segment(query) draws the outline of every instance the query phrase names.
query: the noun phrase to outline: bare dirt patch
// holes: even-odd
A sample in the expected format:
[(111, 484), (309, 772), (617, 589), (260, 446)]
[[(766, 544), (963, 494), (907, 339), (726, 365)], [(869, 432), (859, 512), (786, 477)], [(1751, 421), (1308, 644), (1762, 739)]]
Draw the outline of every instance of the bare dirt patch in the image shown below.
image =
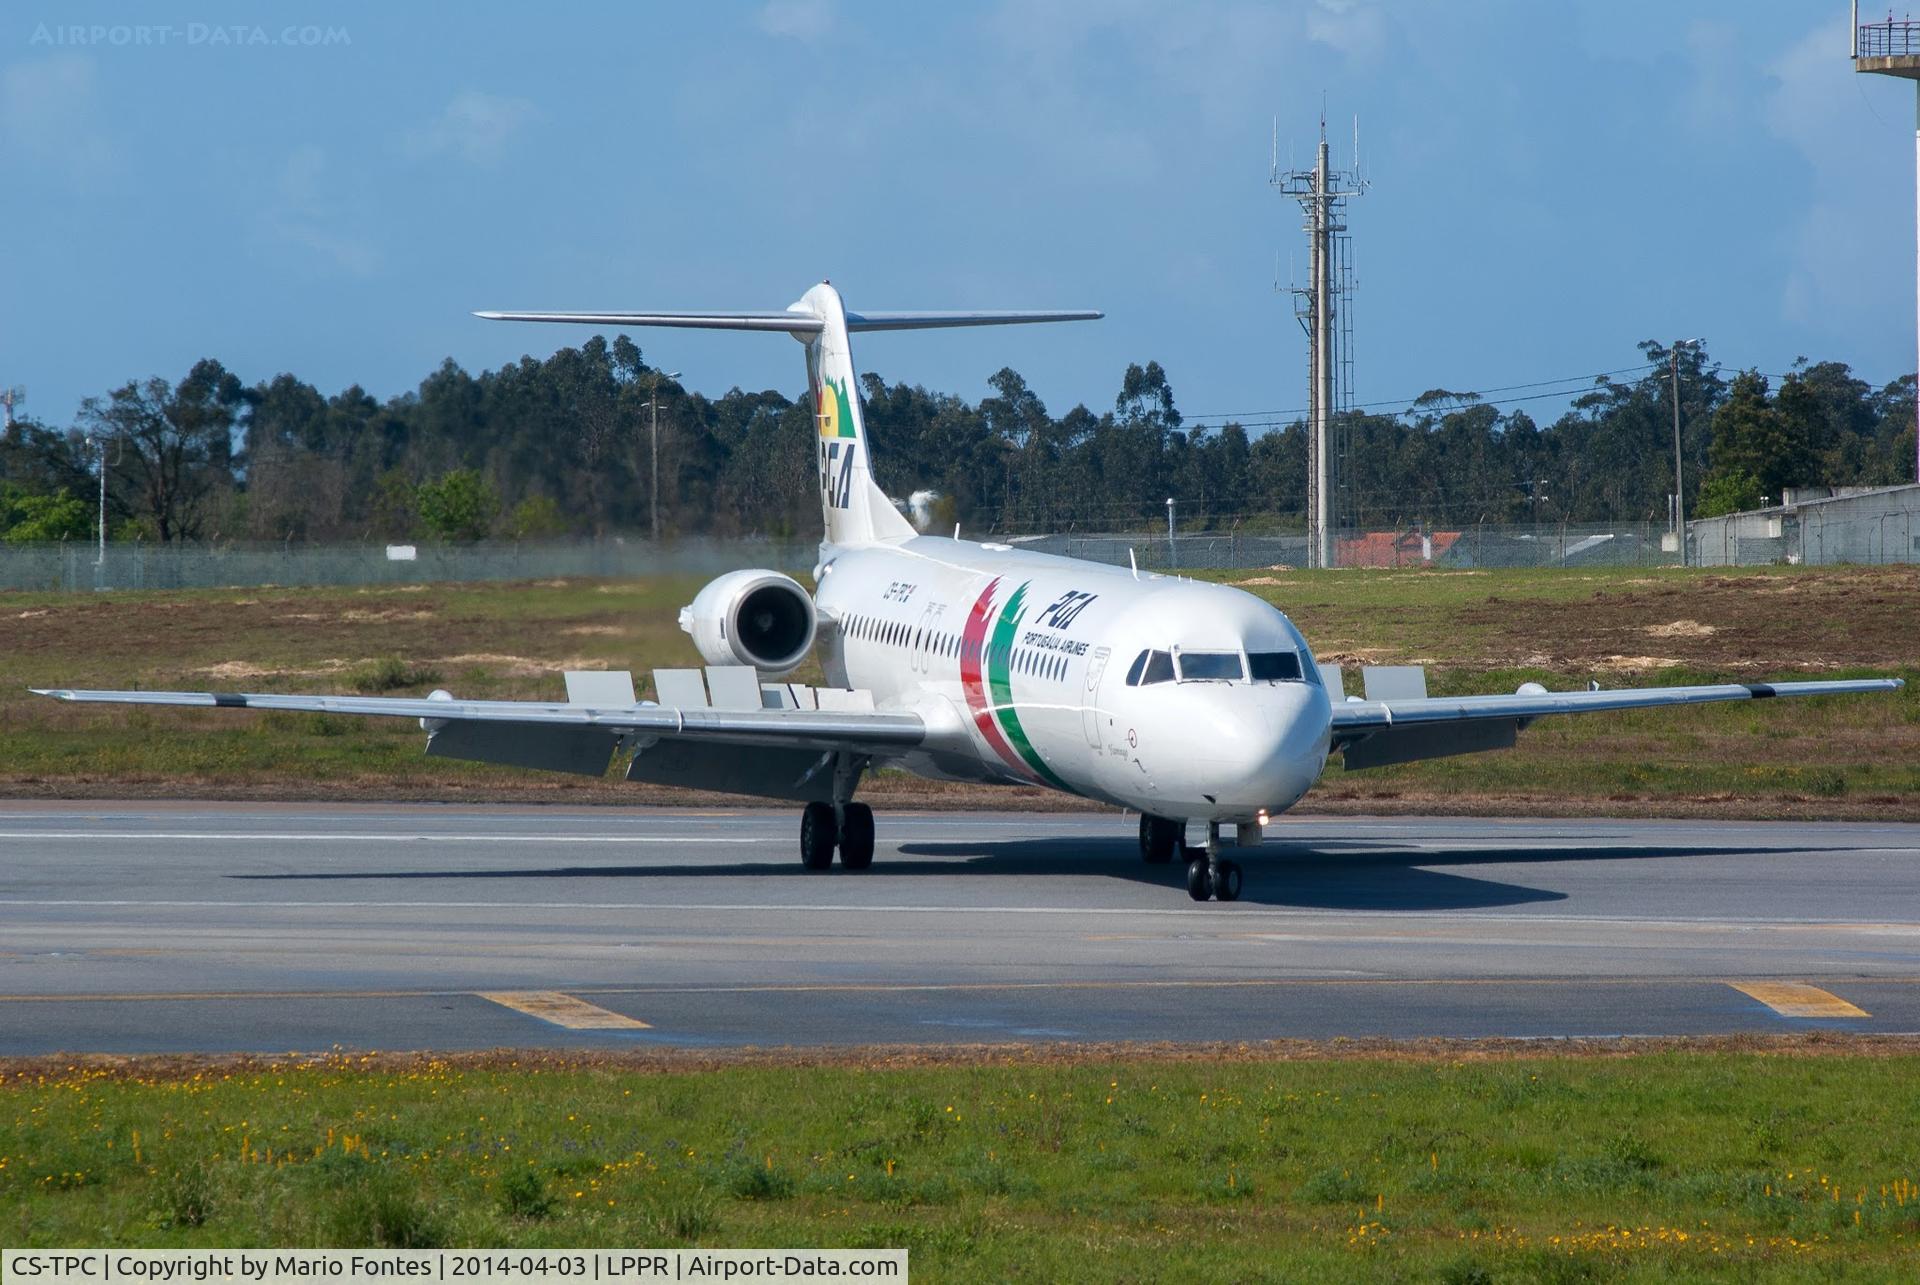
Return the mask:
[(1703, 638), (1712, 636), (1716, 631), (1716, 627), (1691, 620), (1678, 620), (1662, 625), (1648, 626), (1645, 631), (1650, 636), (1662, 638), (1684, 637), (1689, 638)]
[(1611, 655), (1594, 658), (1592, 662), (1596, 667), (1618, 672), (1636, 672), (1674, 668), (1686, 663), (1680, 659), (1642, 655)]
[(321, 677), (338, 674), (366, 661), (334, 658), (295, 667), (283, 667), (267, 666), (240, 660), (231, 660), (187, 671), (222, 680), (291, 677)]
[(1661, 638), (1672, 663), (1725, 672), (1772, 673), (1840, 667), (1896, 667), (1913, 665), (1920, 656), (1920, 565), (1883, 567), (1802, 569), (1773, 575), (1710, 576), (1652, 582), (1620, 580), (1584, 599), (1536, 597), (1505, 593), (1462, 604), (1452, 615), (1482, 638), (1486, 655), (1526, 655), (1540, 653), (1542, 640), (1550, 640), (1559, 667), (1569, 669), (1639, 656), (1648, 637)]
[(352, 609), (341, 613), (339, 619), (348, 622), (378, 622), (404, 620), (417, 621), (433, 619), (435, 613), (430, 610), (401, 610), (397, 609), (369, 610)]
[(558, 680), (564, 670), (604, 669), (607, 663), (603, 657), (581, 656), (557, 659), (547, 659), (501, 653), (464, 653), (456, 655), (435, 658), (432, 663), (443, 666), (481, 666), (500, 669), (506, 674), (517, 677), (544, 677)]

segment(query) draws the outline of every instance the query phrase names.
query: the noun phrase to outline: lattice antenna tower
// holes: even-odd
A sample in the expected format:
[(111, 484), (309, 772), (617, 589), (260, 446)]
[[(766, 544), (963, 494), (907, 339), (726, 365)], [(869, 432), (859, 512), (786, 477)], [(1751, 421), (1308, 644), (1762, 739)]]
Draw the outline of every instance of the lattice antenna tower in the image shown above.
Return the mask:
[(1309, 241), (1309, 281), (1305, 286), (1289, 285), (1297, 317), (1308, 339), (1308, 564), (1314, 567), (1334, 567), (1336, 531), (1357, 521), (1356, 495), (1350, 475), (1353, 364), (1351, 312), (1353, 285), (1351, 245), (1346, 222), (1346, 200), (1363, 194), (1369, 185), (1359, 168), (1357, 118), (1354, 127), (1354, 161), (1351, 170), (1333, 169), (1323, 113), (1314, 168), (1280, 170), (1275, 122), (1271, 186), (1299, 203)]

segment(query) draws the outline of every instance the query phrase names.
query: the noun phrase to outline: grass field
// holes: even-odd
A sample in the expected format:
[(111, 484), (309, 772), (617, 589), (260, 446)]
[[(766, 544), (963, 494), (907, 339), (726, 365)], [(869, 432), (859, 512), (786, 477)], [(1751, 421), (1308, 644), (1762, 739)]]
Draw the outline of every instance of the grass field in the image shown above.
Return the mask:
[(1838, 1054), (1817, 1039), (1776, 1044), (1538, 1054), (1458, 1047), (1352, 1055), (1323, 1047), (1304, 1059), (1260, 1048), (1166, 1057), (985, 1054), (964, 1065), (834, 1059), (674, 1070), (618, 1059), (339, 1057), (298, 1062), (13, 1064), (0, 1079), (0, 1235), (10, 1247), (118, 1245), (909, 1246), (918, 1279), (1614, 1281), (1910, 1279), (1920, 1253), (1920, 1159), (1913, 1147), (1920, 1108), (1920, 1044), (1887, 1040)]
[[(563, 667), (651, 667), (698, 663), (673, 617), (699, 585), (693, 580), (320, 590), (274, 589), (96, 596), (0, 595), (0, 793), (13, 795), (433, 798), (630, 802), (685, 799), (637, 787), (425, 759), (411, 724), (298, 715), (62, 707), (24, 693), (29, 685), (420, 692), (441, 684), (464, 696), (559, 698)], [(1920, 567), (1585, 571), (1244, 573), (1224, 577), (1285, 607), (1324, 657), (1345, 663), (1426, 663), (1434, 693), (1510, 690), (1527, 679), (1565, 687), (1844, 675), (1920, 675)], [(1525, 734), (1520, 750), (1353, 774), (1332, 770), (1304, 809), (1694, 812), (1740, 815), (1920, 817), (1920, 683), (1897, 695), (1551, 719)], [(884, 804), (1055, 805), (1060, 797), (937, 786), (884, 774), (868, 796)]]

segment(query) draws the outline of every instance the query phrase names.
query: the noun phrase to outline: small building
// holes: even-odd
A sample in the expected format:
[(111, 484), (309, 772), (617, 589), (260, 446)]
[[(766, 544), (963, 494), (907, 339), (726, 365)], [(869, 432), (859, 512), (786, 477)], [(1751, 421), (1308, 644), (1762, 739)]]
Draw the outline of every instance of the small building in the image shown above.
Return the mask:
[(1788, 564), (1881, 563), (1920, 563), (1920, 483), (1878, 488), (1850, 487), (1787, 488), (1783, 504), (1716, 517), (1691, 520), (1687, 525), (1691, 566)]

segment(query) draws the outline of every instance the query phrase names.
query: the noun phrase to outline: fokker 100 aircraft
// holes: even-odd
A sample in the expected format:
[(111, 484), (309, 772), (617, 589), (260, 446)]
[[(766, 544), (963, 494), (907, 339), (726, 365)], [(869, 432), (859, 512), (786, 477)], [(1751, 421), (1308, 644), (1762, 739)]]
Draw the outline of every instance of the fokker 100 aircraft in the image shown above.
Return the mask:
[[(43, 693), (70, 701), (206, 706), (419, 718), (432, 755), (602, 776), (616, 753), (630, 754), (626, 777), (802, 802), (799, 854), (807, 869), (867, 869), (875, 851), (874, 814), (854, 797), (864, 774), (881, 764), (944, 780), (1039, 785), (1139, 812), (1139, 850), (1148, 863), (1184, 857), (1193, 899), (1236, 900), (1243, 871), (1222, 853), (1222, 826), (1244, 847), (1309, 790), (1337, 751), (1348, 770), (1513, 746), (1518, 732), (1540, 717), (1642, 707), (1893, 690), (1899, 680), (1820, 681), (1557, 692), (1529, 682), (1511, 694), (1427, 699), (1419, 672), (1369, 674), (1367, 698), (1343, 696), (1338, 669), (1322, 671), (1305, 639), (1283, 612), (1243, 590), (915, 531), (875, 483), (850, 348), (850, 332), (1097, 319), (1099, 312), (847, 312), (837, 290), (823, 281), (785, 311), (714, 313), (478, 313), (485, 318), (614, 327), (665, 326), (784, 332), (803, 344), (816, 416), (818, 483), (825, 525), (812, 591), (776, 570), (740, 570), (715, 579), (679, 615), (709, 670), (656, 670), (656, 701), (636, 701), (628, 673), (567, 673), (567, 703), (352, 696), (60, 690)], [(813, 688), (780, 682), (817, 650), (827, 685)], [(1204, 846), (1184, 842), (1190, 822), (1204, 826)]]

